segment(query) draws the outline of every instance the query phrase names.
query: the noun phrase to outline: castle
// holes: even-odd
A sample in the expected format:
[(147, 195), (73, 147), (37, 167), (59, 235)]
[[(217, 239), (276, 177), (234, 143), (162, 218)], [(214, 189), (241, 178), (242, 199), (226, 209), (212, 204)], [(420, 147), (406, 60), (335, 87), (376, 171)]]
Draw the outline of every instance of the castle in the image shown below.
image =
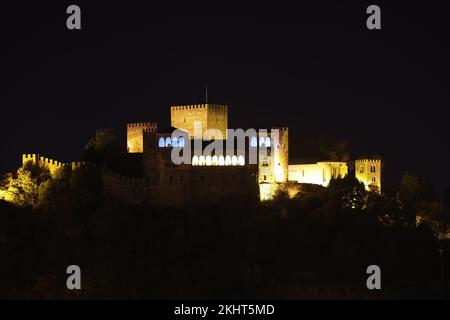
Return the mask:
[[(274, 127), (269, 130), (246, 130), (244, 144), (235, 144), (234, 137), (229, 135), (228, 120), (228, 105), (197, 104), (195, 105), (172, 106), (170, 110), (171, 120), (171, 127), (165, 130), (159, 130), (157, 123), (149, 122), (127, 124), (127, 154), (137, 159), (141, 170), (140, 178), (132, 178), (122, 177), (101, 167), (100, 169), (105, 192), (112, 194), (128, 202), (167, 206), (180, 206), (199, 203), (215, 203), (220, 200), (231, 200), (243, 203), (252, 199), (269, 200), (280, 190), (288, 191), (290, 187), (305, 184), (327, 186), (333, 178), (345, 177), (348, 173), (347, 162), (325, 161), (313, 163), (289, 162), (289, 131), (287, 127)], [(355, 177), (364, 184), (366, 189), (381, 193), (381, 159), (357, 159), (355, 163)], [(58, 169), (68, 165), (33, 154), (27, 154), (22, 157), (22, 164), (30, 162), (48, 169), (53, 175)], [(175, 165), (173, 159), (174, 149), (182, 149), (183, 156), (189, 153), (189, 160)], [(211, 144), (219, 141), (225, 143), (227, 147), (211, 149)], [(70, 165), (75, 169), (90, 165), (86, 163), (75, 162)]]

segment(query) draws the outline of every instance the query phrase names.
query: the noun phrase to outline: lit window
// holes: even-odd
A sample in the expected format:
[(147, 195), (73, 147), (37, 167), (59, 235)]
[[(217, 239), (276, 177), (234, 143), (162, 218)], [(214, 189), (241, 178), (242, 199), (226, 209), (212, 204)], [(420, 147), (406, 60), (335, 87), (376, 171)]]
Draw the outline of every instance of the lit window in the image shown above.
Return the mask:
[(178, 141), (177, 137), (172, 137), (172, 146), (174, 147), (178, 147)]
[(257, 147), (257, 138), (253, 136), (251, 139), (250, 144), (251, 147)]
[(231, 164), (234, 166), (238, 164), (238, 160), (236, 156), (234, 154), (231, 159)]
[(178, 147), (183, 147), (185, 146), (185, 142), (184, 137), (180, 137), (178, 140)]
[(225, 158), (225, 165), (228, 166), (232, 164), (231, 158), (228, 154)]
[(223, 155), (222, 155), (220, 156), (219, 157), (219, 162), (218, 160), (219, 166), (224, 166), (225, 162)]
[(204, 166), (205, 164), (205, 158), (203, 155), (199, 157), (199, 164), (200, 166)]
[(265, 137), (260, 137), (259, 140), (259, 146), (261, 147), (265, 146)]
[(171, 139), (172, 138), (168, 137), (167, 136), (165, 146), (167, 147), (171, 147)]
[(211, 166), (212, 161), (211, 160), (211, 156), (208, 155), (206, 158), (206, 164), (207, 166)]
[(199, 160), (197, 156), (195, 154), (192, 159), (192, 164), (193, 166), (197, 166), (199, 164)]
[(217, 156), (213, 156), (212, 159), (212, 165), (217, 166), (218, 164), (218, 157)]
[(162, 136), (159, 140), (158, 145), (160, 148), (165, 147), (165, 140)]
[(266, 147), (270, 147), (271, 146), (271, 142), (270, 137), (266, 137), (265, 140)]
[(245, 164), (245, 159), (243, 155), (240, 155), (238, 159), (239, 165), (244, 166)]

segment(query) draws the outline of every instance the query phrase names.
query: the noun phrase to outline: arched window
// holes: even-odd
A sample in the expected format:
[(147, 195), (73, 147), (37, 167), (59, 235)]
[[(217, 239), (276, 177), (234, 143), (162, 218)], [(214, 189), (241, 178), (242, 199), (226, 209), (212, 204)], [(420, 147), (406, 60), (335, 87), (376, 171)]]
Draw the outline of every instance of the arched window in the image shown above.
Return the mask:
[(172, 146), (174, 147), (178, 147), (178, 138), (176, 137), (172, 137)]
[(219, 161), (218, 159), (219, 166), (223, 166), (225, 165), (225, 161), (223, 155), (222, 155), (220, 156), (219, 157)]
[(204, 166), (205, 164), (205, 158), (202, 154), (199, 158), (199, 164), (200, 166)]
[(206, 164), (207, 166), (211, 166), (212, 161), (211, 160), (211, 156), (209, 155), (207, 156), (206, 157)]
[(218, 158), (215, 154), (212, 158), (212, 165), (217, 166), (218, 164)]
[(260, 137), (259, 140), (259, 146), (261, 147), (265, 146), (265, 137)]
[(228, 154), (225, 158), (225, 165), (228, 166), (232, 164), (231, 158)]
[(234, 167), (235, 166), (238, 164), (238, 160), (236, 156), (234, 154), (231, 159), (231, 163)]
[(166, 138), (166, 142), (165, 146), (167, 147), (171, 147), (171, 138), (169, 137)]
[(184, 137), (180, 137), (178, 140), (178, 147), (183, 147), (185, 146), (185, 142)]
[(197, 166), (199, 163), (199, 161), (198, 156), (194, 155), (192, 159), (192, 164), (193, 166)]
[(159, 139), (158, 146), (161, 148), (165, 147), (165, 139), (162, 137)]
[(270, 137), (266, 137), (265, 140), (266, 147), (270, 147), (271, 145), (271, 141)]
[(238, 161), (239, 165), (244, 166), (245, 164), (245, 159), (243, 155), (240, 155), (238, 159)]
[(256, 147), (258, 146), (257, 139), (254, 135), (252, 138), (251, 136), (250, 145), (252, 147)]
[(373, 165), (373, 173), (377, 172), (376, 171), (376, 167), (377, 166)]

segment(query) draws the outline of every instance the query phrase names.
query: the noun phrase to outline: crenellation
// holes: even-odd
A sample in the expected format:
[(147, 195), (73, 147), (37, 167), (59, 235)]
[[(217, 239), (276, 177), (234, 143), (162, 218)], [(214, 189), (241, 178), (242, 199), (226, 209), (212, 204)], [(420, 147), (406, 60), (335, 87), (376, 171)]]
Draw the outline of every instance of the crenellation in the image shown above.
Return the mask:
[[(104, 192), (127, 202), (138, 203), (150, 202), (154, 204), (171, 205), (183, 205), (191, 202), (217, 199), (221, 196), (232, 196), (238, 194), (248, 199), (251, 192), (262, 201), (272, 199), (278, 190), (285, 190), (294, 183), (306, 183), (327, 186), (332, 178), (343, 177), (348, 174), (348, 167), (346, 162), (321, 161), (310, 164), (289, 165), (289, 128), (285, 126), (275, 126), (257, 133), (257, 137), (267, 137), (271, 143), (270, 148), (257, 142), (257, 165), (248, 164), (247, 150), (239, 151), (225, 149), (214, 153), (218, 158), (205, 159), (190, 165), (173, 165), (166, 145), (159, 147), (159, 137), (167, 138), (172, 133), (157, 134), (157, 123), (151, 122), (126, 123), (127, 133), (127, 147), (129, 153), (142, 153), (142, 157), (130, 157), (142, 162), (142, 177), (128, 177), (93, 163), (80, 161), (65, 163), (36, 154), (22, 154), (22, 163), (31, 162), (49, 169), (52, 176), (60, 168), (70, 165), (73, 170), (90, 166), (96, 167), (101, 176)], [(194, 138), (194, 123), (201, 121), (203, 130), (199, 139), (203, 139), (207, 129), (218, 129), (222, 134), (222, 138), (227, 139), (226, 132), (228, 128), (228, 105), (202, 103), (171, 106), (171, 126), (189, 133), (189, 138)], [(355, 160), (355, 177), (364, 183), (367, 189), (381, 192), (381, 159), (369, 158)], [(231, 159), (239, 154), (245, 158), (243, 162), (237, 156), (238, 161)]]
[(131, 123), (127, 124), (127, 151), (130, 153), (143, 153), (143, 137), (144, 133), (152, 132), (156, 132), (157, 128), (157, 124), (152, 122), (144, 122), (140, 123)]

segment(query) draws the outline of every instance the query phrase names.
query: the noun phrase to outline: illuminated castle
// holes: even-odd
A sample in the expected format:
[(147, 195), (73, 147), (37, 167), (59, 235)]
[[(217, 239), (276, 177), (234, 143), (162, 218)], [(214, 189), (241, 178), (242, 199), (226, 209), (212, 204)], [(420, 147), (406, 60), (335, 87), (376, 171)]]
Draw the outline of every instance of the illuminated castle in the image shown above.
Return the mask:
[[(289, 163), (289, 131), (287, 127), (275, 127), (267, 129), (241, 131), (245, 134), (244, 144), (235, 143), (235, 136), (231, 136), (228, 131), (228, 106), (211, 104), (171, 106), (171, 127), (165, 130), (160, 130), (155, 122), (132, 123), (127, 125), (127, 150), (128, 156), (137, 160), (140, 174), (137, 178), (122, 177), (101, 167), (97, 167), (101, 173), (104, 191), (128, 202), (167, 206), (177, 206), (213, 203), (222, 200), (243, 203), (258, 198), (262, 201), (271, 199), (280, 190), (286, 191), (290, 195), (295, 195), (289, 191), (301, 185), (309, 184), (327, 187), (331, 179), (345, 177), (348, 173), (347, 163), (343, 162), (322, 161), (315, 163)], [(381, 160), (359, 159), (355, 161), (355, 176), (369, 190), (381, 193)], [(52, 175), (59, 169), (68, 165), (33, 154), (27, 154), (22, 157), (22, 164), (29, 162), (47, 168)], [(189, 155), (188, 160), (177, 164), (173, 160), (173, 151), (179, 150)], [(94, 164), (75, 162), (70, 165), (73, 170)], [(223, 142), (224, 148), (210, 148), (216, 142)]]
[[(167, 194), (171, 194), (175, 191), (190, 195), (183, 198), (198, 200), (208, 198), (212, 199), (220, 195), (224, 196), (240, 194), (244, 196), (256, 191), (262, 201), (271, 199), (278, 190), (286, 190), (294, 184), (314, 184), (326, 187), (332, 178), (345, 177), (348, 173), (347, 163), (326, 161), (314, 163), (289, 164), (289, 139), (287, 127), (274, 127), (269, 130), (255, 131), (254, 135), (247, 133), (245, 145), (231, 150), (217, 150), (213, 153), (207, 152), (209, 146), (216, 139), (231, 140), (227, 135), (228, 123), (228, 109), (226, 105), (200, 104), (196, 105), (171, 106), (171, 129), (158, 132), (156, 123), (146, 123), (128, 124), (127, 137), (128, 153), (143, 153), (143, 174), (155, 185), (159, 185), (161, 200)], [(365, 184), (366, 189), (381, 193), (381, 160), (359, 159), (356, 163), (356, 178)], [(184, 147), (189, 141), (190, 145), (201, 139), (202, 149), (193, 151), (191, 160), (189, 164), (173, 165), (171, 158), (171, 148)], [(175, 136), (171, 133), (176, 129), (186, 132), (186, 136)], [(257, 156), (256, 162), (249, 161), (252, 150)], [(201, 130), (195, 130), (196, 122), (201, 124)]]

